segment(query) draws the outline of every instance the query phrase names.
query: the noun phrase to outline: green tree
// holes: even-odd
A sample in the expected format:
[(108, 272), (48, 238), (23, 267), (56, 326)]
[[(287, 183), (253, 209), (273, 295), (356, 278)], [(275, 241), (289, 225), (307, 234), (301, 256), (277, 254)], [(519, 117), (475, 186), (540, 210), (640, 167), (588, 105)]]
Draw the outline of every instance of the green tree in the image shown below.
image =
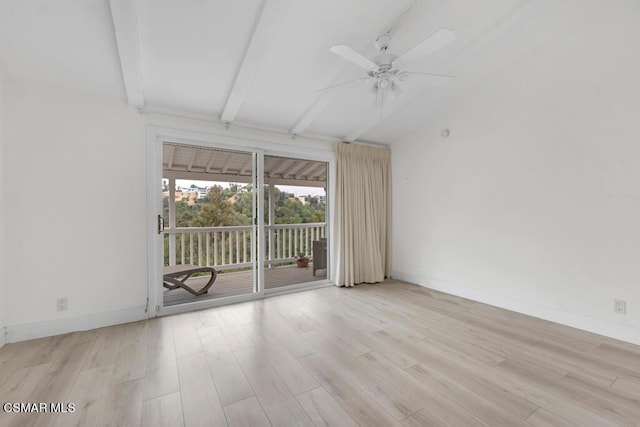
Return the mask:
[(207, 227), (222, 226), (241, 225), (236, 222), (236, 216), (233, 205), (225, 196), (223, 187), (216, 185), (211, 187), (207, 195), (210, 203), (203, 204), (195, 218), (189, 222), (189, 226), (194, 227)]
[[(176, 227), (187, 227), (190, 223), (196, 216), (200, 207), (199, 205), (190, 206), (184, 201), (180, 200), (175, 202), (176, 212)], [(168, 204), (168, 197), (163, 197), (163, 214), (165, 222), (166, 227), (170, 226), (169, 225)]]

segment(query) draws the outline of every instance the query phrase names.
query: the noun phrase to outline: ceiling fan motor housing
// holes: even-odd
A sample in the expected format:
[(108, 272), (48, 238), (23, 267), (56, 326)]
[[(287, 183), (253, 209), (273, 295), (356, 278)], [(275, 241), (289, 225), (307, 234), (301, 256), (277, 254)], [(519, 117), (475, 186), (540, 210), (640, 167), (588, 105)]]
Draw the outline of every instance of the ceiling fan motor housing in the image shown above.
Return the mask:
[(382, 53), (386, 52), (388, 49), (390, 44), (391, 38), (392, 37), (388, 34), (384, 34), (377, 37), (374, 43), (375, 47)]

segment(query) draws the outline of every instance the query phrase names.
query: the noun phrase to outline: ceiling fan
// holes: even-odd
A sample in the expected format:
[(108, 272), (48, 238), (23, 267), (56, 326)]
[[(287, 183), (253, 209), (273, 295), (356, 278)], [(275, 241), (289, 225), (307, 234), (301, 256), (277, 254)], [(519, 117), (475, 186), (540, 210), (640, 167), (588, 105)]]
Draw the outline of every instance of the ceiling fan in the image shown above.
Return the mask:
[(389, 31), (377, 37), (375, 41), (375, 46), (380, 53), (374, 57), (369, 59), (346, 45), (340, 45), (332, 46), (329, 50), (333, 53), (349, 61), (365, 70), (366, 76), (331, 86), (320, 90), (319, 92), (330, 90), (356, 82), (374, 82), (370, 89), (376, 93), (376, 106), (381, 108), (386, 93), (394, 97), (399, 95), (402, 91), (400, 82), (405, 81), (409, 75), (419, 75), (429, 79), (448, 80), (455, 76), (409, 70), (404, 67), (415, 61), (421, 59), (453, 42), (455, 38), (454, 32), (444, 28), (437, 31), (399, 57), (389, 52), (389, 46), (392, 38)]

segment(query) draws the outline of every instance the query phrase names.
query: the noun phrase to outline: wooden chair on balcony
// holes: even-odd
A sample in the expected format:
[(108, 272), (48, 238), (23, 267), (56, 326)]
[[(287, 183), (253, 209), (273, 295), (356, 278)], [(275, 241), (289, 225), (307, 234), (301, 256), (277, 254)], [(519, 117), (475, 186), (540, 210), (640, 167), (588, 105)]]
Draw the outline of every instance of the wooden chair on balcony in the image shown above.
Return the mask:
[(327, 243), (326, 238), (321, 238), (323, 239), (313, 241), (312, 244), (313, 266), (313, 276), (317, 275), (316, 274), (316, 270), (321, 270), (327, 268)]
[[(213, 284), (217, 277), (217, 272), (214, 268), (198, 266), (187, 264), (179, 265), (164, 267), (163, 274), (163, 286), (170, 290), (181, 288), (196, 296), (205, 294)], [(208, 281), (203, 287), (198, 290), (194, 289), (186, 283), (189, 278), (198, 273), (207, 273), (211, 275)]]

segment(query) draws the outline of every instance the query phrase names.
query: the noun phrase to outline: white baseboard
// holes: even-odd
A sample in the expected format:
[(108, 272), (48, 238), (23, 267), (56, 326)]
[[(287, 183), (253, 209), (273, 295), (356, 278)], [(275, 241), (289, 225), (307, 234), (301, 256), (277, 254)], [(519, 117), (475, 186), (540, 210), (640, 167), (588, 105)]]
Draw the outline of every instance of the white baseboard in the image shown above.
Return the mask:
[(569, 312), (553, 307), (549, 307), (526, 301), (511, 298), (500, 295), (491, 294), (476, 290), (449, 284), (402, 272), (393, 271), (392, 278), (419, 285), (431, 289), (517, 312), (594, 333), (634, 344), (640, 345), (640, 329), (630, 326), (612, 322), (576, 313)]
[[(148, 315), (145, 311), (145, 307), (141, 306), (127, 309), (58, 319), (53, 319), (34, 323), (13, 325), (7, 326), (6, 342), (10, 343), (79, 331), (83, 331), (147, 319)], [(3, 339), (6, 335), (2, 334)]]

